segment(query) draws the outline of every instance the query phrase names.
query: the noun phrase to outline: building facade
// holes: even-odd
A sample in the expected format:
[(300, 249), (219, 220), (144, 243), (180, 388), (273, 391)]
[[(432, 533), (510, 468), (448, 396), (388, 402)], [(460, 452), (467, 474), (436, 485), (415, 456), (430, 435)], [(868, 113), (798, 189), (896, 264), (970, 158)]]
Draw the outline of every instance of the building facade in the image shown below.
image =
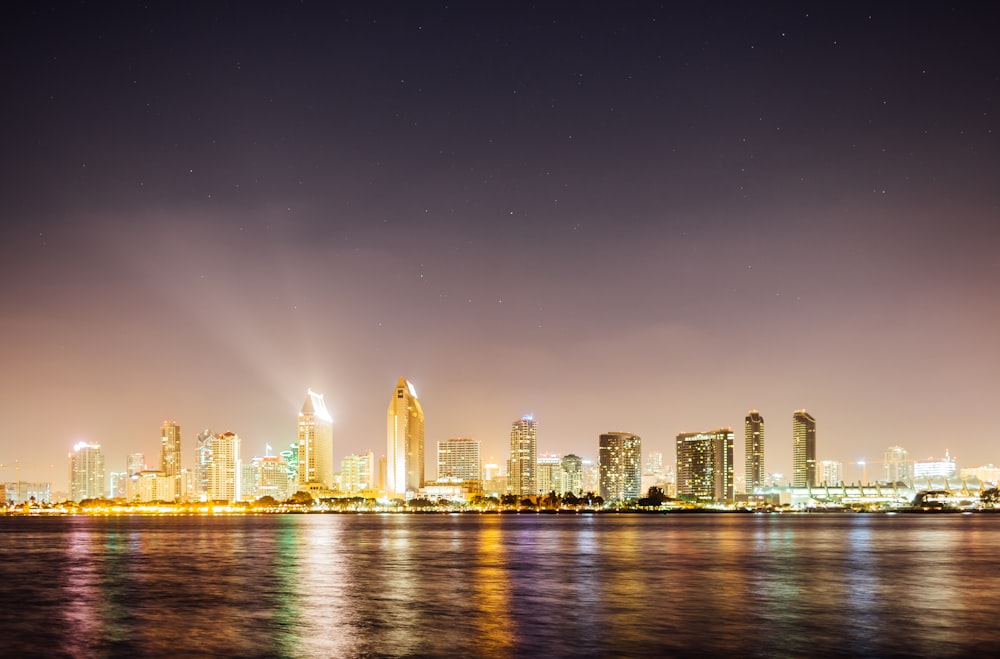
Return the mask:
[(103, 498), (105, 494), (105, 481), (104, 458), (100, 445), (95, 443), (80, 442), (75, 445), (73, 450), (69, 455), (70, 481), (70, 497), (72, 501), (79, 502), (85, 499)]
[(258, 466), (257, 473), (258, 477), (257, 492), (258, 498), (269, 496), (280, 502), (284, 500), (294, 493), (289, 491), (289, 474), (286, 459), (283, 455), (254, 458)]
[(518, 497), (533, 496), (538, 493), (536, 477), (537, 461), (537, 423), (532, 415), (527, 415), (512, 423), (510, 438), (510, 455), (508, 473), (508, 489), (510, 493)]
[(354, 494), (362, 491), (374, 489), (375, 483), (375, 459), (372, 451), (368, 451), (362, 454), (354, 454), (346, 456), (341, 462), (340, 489), (345, 492)]
[(884, 478), (885, 482), (890, 483), (902, 482), (903, 483), (911, 483), (913, 478), (912, 461), (909, 459), (907, 450), (899, 446), (892, 446), (885, 451), (883, 462)]
[(562, 469), (561, 460), (559, 456), (551, 455), (544, 455), (539, 457), (536, 466), (536, 484), (539, 494), (547, 494), (554, 491), (557, 495), (565, 492)]
[(841, 484), (843, 481), (843, 463), (839, 461), (825, 460), (820, 462), (818, 467), (819, 475), (819, 484), (832, 486)]
[(958, 471), (957, 464), (954, 458), (950, 456), (950, 452), (946, 450), (944, 459), (939, 460), (931, 459), (914, 461), (913, 467), (914, 479), (918, 482), (914, 485), (919, 485), (919, 481), (934, 477), (941, 477), (948, 478), (957, 475)]
[(794, 411), (792, 420), (793, 438), (793, 470), (792, 487), (804, 487), (818, 484), (817, 480), (816, 459), (816, 421), (805, 409)]
[(181, 460), (181, 428), (177, 423), (164, 421), (161, 431), (160, 464), (160, 472), (175, 481), (173, 486), (174, 498), (179, 499), (182, 492), (181, 473), (182, 469)]
[(413, 385), (404, 378), (400, 377), (389, 404), (387, 412), (387, 442), (385, 487), (387, 496), (397, 498), (407, 498), (421, 489), (424, 484), (425, 439), (424, 434), (424, 415), (422, 407)]
[(211, 453), (211, 461), (208, 467), (208, 487), (207, 498), (211, 501), (223, 501), (232, 502), (240, 500), (241, 471), (240, 466), (240, 437), (231, 431), (218, 436), (214, 436), (210, 443)]
[(333, 437), (332, 418), (327, 409), (323, 396), (309, 389), (304, 403), (298, 415), (298, 483), (301, 490), (332, 488), (333, 484)]
[(559, 494), (571, 493), (577, 496), (583, 494), (583, 482), (584, 478), (583, 469), (583, 459), (574, 454), (569, 454), (562, 457), (561, 461), (563, 491)]
[(766, 477), (764, 458), (765, 442), (765, 429), (763, 416), (756, 410), (750, 410), (745, 418), (745, 491), (752, 494), (756, 489), (764, 486)]
[(677, 461), (676, 490), (678, 496), (704, 503), (727, 503), (734, 500), (733, 447), (734, 433), (730, 428), (707, 432), (683, 433), (676, 437)]
[(642, 470), (641, 453), (641, 440), (639, 436), (625, 432), (608, 432), (599, 436), (599, 482), (600, 496), (607, 502), (627, 502), (640, 496)]
[(479, 440), (465, 438), (455, 438), (437, 442), (437, 479), (450, 478), (457, 479), (461, 481), (480, 481), (482, 477), (481, 448)]

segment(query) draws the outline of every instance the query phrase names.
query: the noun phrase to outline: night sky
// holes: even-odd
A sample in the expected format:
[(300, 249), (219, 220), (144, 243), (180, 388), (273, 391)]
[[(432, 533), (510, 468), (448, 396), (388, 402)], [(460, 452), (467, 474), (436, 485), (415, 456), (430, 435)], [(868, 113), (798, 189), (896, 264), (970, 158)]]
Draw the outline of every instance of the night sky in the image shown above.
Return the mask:
[(753, 407), (766, 417), (767, 471), (791, 474), (791, 412), (804, 407), (817, 418), (818, 459), (842, 460), (848, 481), (862, 476), (852, 460), (879, 460), (888, 445), (903, 445), (915, 459), (956, 455), (961, 468), (1000, 461), (996, 413), (1000, 396), (1000, 144), (1000, 14), (989, 3), (454, 3), (20, 3), (0, 8), (3, 93), (0, 204), (1, 463), (24, 463), (21, 475), (67, 487), (67, 452), (80, 439), (103, 444), (108, 471), (124, 470), (126, 454), (141, 451), (157, 467), (160, 425), (166, 418), (181, 423), (189, 467), (196, 433), (204, 427), (241, 434), (245, 458), (292, 442), (307, 387), (323, 392), (335, 420), (335, 461), (366, 448), (384, 454), (386, 406), (400, 375), (414, 382), (426, 415), (428, 477), (435, 476), (435, 441), (460, 435), (482, 440), (484, 460), (506, 461), (511, 421), (532, 412), (539, 423), (539, 450), (596, 458), (599, 433), (630, 430), (673, 463), (676, 433), (734, 427), (738, 476), (742, 476), (743, 417)]

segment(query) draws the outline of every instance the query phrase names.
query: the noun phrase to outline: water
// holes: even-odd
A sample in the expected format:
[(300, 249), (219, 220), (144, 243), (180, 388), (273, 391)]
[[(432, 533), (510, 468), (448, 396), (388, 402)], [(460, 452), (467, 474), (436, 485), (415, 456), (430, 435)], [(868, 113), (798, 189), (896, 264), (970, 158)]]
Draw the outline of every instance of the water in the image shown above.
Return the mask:
[(773, 657), (856, 656), (996, 656), (1000, 608), (1000, 516), (994, 515), (558, 515), (295, 515), (216, 517), (0, 518), (0, 654), (24, 656), (149, 656), (334, 657), (377, 656), (664, 656), (719, 655)]

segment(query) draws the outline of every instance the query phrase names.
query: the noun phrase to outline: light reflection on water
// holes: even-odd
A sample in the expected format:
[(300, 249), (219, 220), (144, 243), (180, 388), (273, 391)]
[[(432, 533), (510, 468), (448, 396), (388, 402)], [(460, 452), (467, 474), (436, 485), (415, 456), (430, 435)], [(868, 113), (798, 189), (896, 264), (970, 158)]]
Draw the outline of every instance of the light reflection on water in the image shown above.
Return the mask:
[(0, 563), (0, 634), (6, 654), (82, 656), (171, 655), (352, 657), (357, 656), (648, 656), (728, 653), (743, 656), (959, 656), (996, 654), (996, 611), (1000, 610), (1000, 516), (758, 515), (524, 515), (402, 516), (290, 515), (233, 517), (0, 519), (3, 559)]

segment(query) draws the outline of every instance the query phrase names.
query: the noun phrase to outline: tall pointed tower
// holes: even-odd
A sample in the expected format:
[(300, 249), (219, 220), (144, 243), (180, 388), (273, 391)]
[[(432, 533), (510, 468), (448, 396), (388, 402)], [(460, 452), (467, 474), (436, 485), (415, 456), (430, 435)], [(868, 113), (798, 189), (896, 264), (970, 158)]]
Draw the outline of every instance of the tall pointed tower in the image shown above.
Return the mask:
[(333, 439), (332, 418), (327, 409), (322, 395), (309, 389), (304, 403), (298, 417), (298, 485), (308, 490), (308, 486), (328, 488), (333, 486)]
[(387, 412), (386, 493), (388, 497), (405, 497), (408, 492), (414, 493), (424, 485), (424, 414), (413, 385), (404, 378), (400, 377), (389, 404)]

